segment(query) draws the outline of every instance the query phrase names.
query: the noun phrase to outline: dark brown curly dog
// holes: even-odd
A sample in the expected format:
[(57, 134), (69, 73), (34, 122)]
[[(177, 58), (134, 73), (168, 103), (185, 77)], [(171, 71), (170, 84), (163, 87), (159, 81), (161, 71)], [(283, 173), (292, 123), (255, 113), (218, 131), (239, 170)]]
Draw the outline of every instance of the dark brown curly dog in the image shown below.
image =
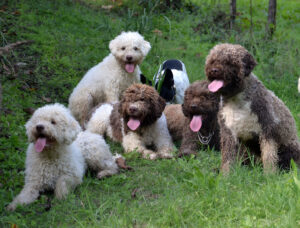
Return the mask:
[(168, 128), (174, 140), (182, 139), (179, 156), (190, 154), (196, 154), (197, 149), (202, 145), (208, 145), (212, 148), (219, 150), (219, 129), (217, 121), (217, 116), (219, 101), (219, 96), (209, 91), (207, 87), (209, 83), (206, 81), (196, 81), (189, 86), (185, 92), (184, 99), (184, 103), (182, 105), (167, 105), (164, 112), (167, 118)]
[[(95, 111), (87, 125), (87, 130), (104, 135), (106, 135), (116, 141), (121, 142), (126, 152), (130, 152), (134, 150), (142, 154), (144, 158), (156, 159), (157, 157), (164, 158), (171, 158), (174, 147), (171, 136), (168, 131), (166, 119), (163, 111), (166, 105), (164, 99), (162, 99), (154, 88), (150, 86), (141, 84), (134, 84), (126, 89), (120, 102), (113, 105), (111, 104), (103, 104)], [(155, 149), (149, 149), (148, 145)]]
[(264, 86), (252, 72), (257, 63), (250, 53), (243, 47), (239, 45), (227, 44), (221, 44), (215, 46), (210, 52), (206, 59), (206, 63), (205, 70), (207, 78), (211, 82), (208, 87), (210, 91), (214, 92), (222, 96), (222, 101), (218, 117), (218, 121), (220, 126), (222, 162), (221, 169), (224, 173), (228, 173), (231, 166), (237, 158), (241, 144), (247, 146), (251, 153), (258, 154), (261, 158), (265, 172), (274, 172), (278, 166), (282, 168), (289, 168), (291, 159), (294, 159), (299, 165), (300, 151), (300, 145), (297, 133), (295, 122), (289, 110), (282, 101)]

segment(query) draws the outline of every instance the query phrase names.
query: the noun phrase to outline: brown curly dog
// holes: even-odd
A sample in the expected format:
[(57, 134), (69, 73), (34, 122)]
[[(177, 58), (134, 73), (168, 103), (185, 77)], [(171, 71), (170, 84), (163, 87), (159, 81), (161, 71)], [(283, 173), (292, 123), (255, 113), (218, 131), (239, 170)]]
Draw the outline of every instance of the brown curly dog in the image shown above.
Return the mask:
[(166, 103), (159, 95), (153, 87), (141, 84), (134, 84), (125, 90), (125, 91), (120, 102), (113, 104), (103, 104), (92, 114), (91, 118), (87, 124), (87, 130), (96, 133), (109, 136), (113, 140), (121, 143), (126, 152), (130, 152), (135, 150), (143, 155), (143, 157), (152, 159), (161, 158), (171, 158), (174, 147), (171, 137), (167, 128), (167, 124), (165, 116), (163, 113)]
[(207, 87), (209, 83), (206, 81), (196, 81), (189, 86), (185, 92), (184, 97), (184, 103), (181, 105), (167, 105), (164, 111), (166, 116), (169, 130), (174, 140), (178, 140), (182, 139), (179, 156), (191, 154), (197, 154), (196, 150), (202, 145), (208, 145), (212, 148), (219, 150), (219, 129), (217, 121), (217, 116), (219, 101), (219, 96), (209, 91)]
[(221, 44), (215, 46), (210, 52), (206, 59), (206, 63), (205, 70), (207, 78), (211, 82), (208, 87), (210, 91), (214, 92), (221, 95), (221, 105), (218, 117), (218, 121), (220, 126), (222, 163), (221, 168), (222, 172), (228, 173), (238, 154), (241, 144), (247, 146), (251, 153), (258, 154), (261, 158), (265, 172), (274, 172), (278, 167), (283, 168), (289, 168), (291, 159), (294, 159), (299, 165), (300, 145), (295, 122), (289, 110), (281, 100), (272, 92), (265, 87), (252, 72), (257, 63), (250, 53), (243, 47), (239, 45), (227, 44)]

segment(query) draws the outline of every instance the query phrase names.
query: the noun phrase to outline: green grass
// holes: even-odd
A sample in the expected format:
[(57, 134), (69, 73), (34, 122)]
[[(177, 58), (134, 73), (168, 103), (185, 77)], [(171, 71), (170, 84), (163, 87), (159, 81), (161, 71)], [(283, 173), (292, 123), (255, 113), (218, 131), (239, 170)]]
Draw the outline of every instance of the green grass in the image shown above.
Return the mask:
[[(87, 70), (100, 61), (109, 53), (108, 42), (123, 30), (140, 31), (153, 47), (141, 66), (143, 73), (150, 78), (155, 74), (161, 62), (170, 58), (179, 58), (185, 63), (191, 82), (205, 78), (204, 71), (205, 58), (209, 51), (216, 43), (225, 42), (240, 43), (253, 53), (258, 64), (254, 71), (267, 87), (286, 103), (293, 115), (300, 135), (300, 97), (296, 89), (297, 80), (300, 74), (299, 52), (300, 42), (300, 3), (296, 0), (278, 2), (277, 29), (272, 40), (266, 39), (265, 30), (267, 1), (253, 0), (253, 28), (251, 33), (250, 24), (249, 1), (244, 0), (238, 1), (238, 13), (235, 29), (231, 31), (226, 27), (229, 9), (228, 1), (189, 1), (188, 5), (179, 10), (166, 10), (162, 6), (163, 1), (140, 1), (139, 5), (132, 1), (116, 1), (115, 6), (110, 12), (100, 8), (104, 4), (110, 4), (110, 1), (79, 1), (14, 0), (0, 3), (0, 46), (22, 40), (34, 40), (33, 44), (18, 47), (9, 54), (0, 57), (0, 78), (3, 89), (3, 112), (0, 117), (0, 227), (8, 227), (15, 223), (20, 227), (300, 227), (300, 189), (297, 184), (299, 180), (297, 169), (268, 176), (264, 175), (259, 164), (248, 167), (237, 165), (229, 177), (224, 177), (216, 172), (220, 164), (220, 155), (219, 151), (201, 150), (196, 158), (150, 161), (139, 158), (135, 153), (127, 157), (128, 164), (134, 168), (134, 172), (125, 172), (104, 180), (96, 180), (92, 173), (87, 173), (83, 183), (64, 201), (57, 201), (51, 193), (44, 195), (33, 204), (19, 208), (13, 213), (5, 212), (5, 207), (20, 191), (24, 183), (24, 163), (27, 144), (24, 125), (30, 116), (23, 109), (39, 107), (49, 102), (59, 102), (67, 105), (68, 96)], [(123, 153), (120, 144), (110, 142), (112, 151)], [(27, 64), (17, 69), (15, 65), (20, 62)], [(16, 74), (8, 74), (12, 70)]]

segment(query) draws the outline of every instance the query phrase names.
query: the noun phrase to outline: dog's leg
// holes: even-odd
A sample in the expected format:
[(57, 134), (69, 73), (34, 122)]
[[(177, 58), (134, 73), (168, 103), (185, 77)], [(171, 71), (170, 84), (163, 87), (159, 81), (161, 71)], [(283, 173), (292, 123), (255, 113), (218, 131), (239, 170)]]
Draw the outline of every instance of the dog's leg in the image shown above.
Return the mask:
[(83, 128), (86, 120), (87, 115), (92, 108), (94, 103), (93, 98), (91, 94), (88, 94), (85, 96), (82, 95), (82, 93), (80, 97), (78, 94), (71, 94), (70, 98), (69, 99), (69, 108), (74, 116), (78, 121)]
[[(173, 157), (172, 151), (174, 150), (174, 146), (171, 135), (170, 134), (168, 130), (166, 122), (162, 122), (159, 126), (157, 126), (151, 134), (153, 134), (152, 139), (153, 137), (154, 144), (156, 148), (160, 158), (166, 158), (168, 159)], [(156, 123), (159, 124), (159, 122)]]
[(126, 153), (136, 150), (137, 152), (142, 154), (143, 158), (145, 158), (153, 160), (157, 158), (157, 154), (154, 151), (147, 149), (141, 138), (137, 135), (137, 134), (130, 132), (124, 136), (123, 139), (122, 144)]
[(264, 170), (265, 173), (273, 173), (277, 170), (278, 156), (278, 145), (275, 141), (274, 139), (270, 138), (267, 139), (266, 137), (262, 136), (260, 140), (260, 144), (261, 154)]
[(170, 136), (168, 131), (165, 131), (165, 134), (164, 134), (159, 137), (155, 137), (154, 139), (154, 143), (156, 147), (160, 158), (166, 158), (168, 159), (173, 157), (172, 151), (174, 150), (174, 144), (173, 144), (171, 136)]
[(237, 157), (237, 152), (238, 140), (233, 134), (225, 125), (223, 121), (221, 119), (220, 124), (220, 128), (221, 144), (221, 148), (222, 160), (221, 169), (222, 173), (226, 175), (227, 174), (229, 173), (231, 166), (234, 162)]
[[(97, 177), (99, 179), (101, 179), (108, 176), (111, 176), (118, 173), (119, 169), (119, 168), (116, 162), (116, 158), (112, 156), (111, 159), (107, 159), (102, 162), (101, 161), (102, 166), (101, 164), (100, 166), (100, 161), (98, 166), (100, 171), (98, 172)], [(107, 148), (108, 149), (107, 154), (110, 153), (109, 149)]]
[(198, 138), (197, 140), (197, 135), (190, 130), (189, 127), (187, 127), (184, 129), (182, 141), (180, 148), (180, 152), (178, 156), (181, 157), (185, 155), (195, 154), (195, 155), (197, 154), (196, 149), (197, 151), (197, 146), (199, 142)]
[(76, 186), (82, 182), (81, 178), (72, 176), (62, 175), (57, 181), (55, 189), (55, 195), (58, 199), (62, 199), (66, 198), (66, 197), (70, 190), (73, 190)]
[(22, 190), (18, 196), (7, 206), (7, 210), (12, 211), (13, 211), (16, 209), (17, 205), (28, 204), (32, 203), (32, 202), (38, 198), (39, 194), (39, 188), (37, 185), (29, 184), (25, 184), (24, 188)]
[(97, 173), (97, 178), (100, 179), (101, 179), (105, 177), (111, 176), (117, 173), (118, 173), (118, 167), (112, 167), (109, 169), (102, 170)]

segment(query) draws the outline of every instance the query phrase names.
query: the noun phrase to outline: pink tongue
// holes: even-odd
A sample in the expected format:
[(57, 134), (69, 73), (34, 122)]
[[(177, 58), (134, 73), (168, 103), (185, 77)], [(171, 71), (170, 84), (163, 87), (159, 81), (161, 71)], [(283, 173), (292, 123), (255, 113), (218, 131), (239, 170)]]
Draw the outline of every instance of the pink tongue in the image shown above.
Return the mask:
[(220, 80), (215, 80), (211, 82), (208, 86), (209, 91), (214, 92), (218, 91), (222, 86), (223, 88), (224, 82)]
[(135, 69), (135, 65), (133, 64), (127, 64), (126, 63), (125, 68), (128, 73), (133, 73)]
[(34, 146), (35, 146), (36, 153), (37, 152), (42, 152), (46, 144), (46, 138), (38, 138)]
[(135, 130), (140, 126), (140, 121), (135, 119), (130, 118), (130, 119), (127, 124), (127, 125), (130, 129), (134, 131)]
[(193, 116), (193, 117), (190, 123), (190, 127), (193, 132), (198, 132), (200, 129), (202, 125), (202, 118), (199, 114), (198, 116)]

